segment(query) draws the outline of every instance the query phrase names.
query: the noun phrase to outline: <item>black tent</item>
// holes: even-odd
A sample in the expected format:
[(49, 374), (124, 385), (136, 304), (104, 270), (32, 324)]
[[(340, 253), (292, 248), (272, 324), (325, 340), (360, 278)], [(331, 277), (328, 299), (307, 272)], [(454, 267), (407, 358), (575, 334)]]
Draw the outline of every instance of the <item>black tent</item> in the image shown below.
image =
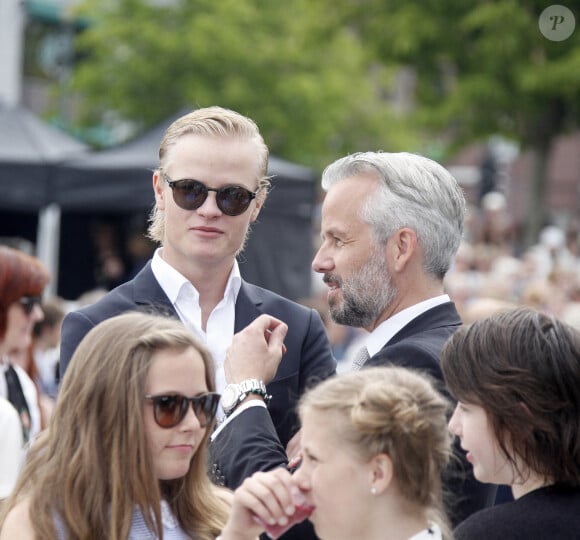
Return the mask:
[(53, 202), (56, 166), (65, 159), (85, 152), (88, 148), (77, 140), (40, 119), (22, 106), (7, 106), (0, 103), (0, 210), (37, 211)]
[[(42, 190), (44, 195), (28, 202), (27, 208), (37, 210), (50, 202), (59, 206), (61, 213), (60, 233), (55, 229), (54, 234), (60, 235), (59, 276), (57, 293), (71, 300), (93, 286), (94, 276), (89, 274), (93, 271), (92, 248), (88, 239), (91, 233), (89, 221), (105, 214), (114, 217), (118, 224), (127, 223), (127, 218), (138, 217), (144, 223), (154, 201), (151, 180), (153, 170), (158, 164), (158, 146), (165, 130), (175, 118), (170, 118), (135, 140), (115, 148), (99, 152), (80, 154), (59, 164), (48, 176), (29, 183), (29, 190)], [(244, 278), (293, 299), (308, 296), (310, 292), (310, 265), (312, 253), (312, 218), (316, 195), (316, 177), (310, 169), (271, 156), (269, 170), (272, 180), (272, 191), (251, 234), (246, 248), (240, 257), (240, 268)], [(1, 181), (3, 192), (11, 192), (9, 197), (16, 200), (18, 188)], [(51, 237), (50, 232), (45, 232), (44, 237)], [(3, 165), (0, 161), (0, 180)]]
[(88, 147), (62, 131), (45, 122), (22, 106), (10, 106), (0, 103), (0, 236), (3, 241), (14, 237), (37, 244), (37, 254), (50, 269), (55, 273), (58, 244), (58, 238), (46, 236), (45, 231), (58, 231), (59, 213), (58, 208), (51, 204), (55, 197), (55, 177), (58, 166), (64, 159), (79, 155), (88, 151)]

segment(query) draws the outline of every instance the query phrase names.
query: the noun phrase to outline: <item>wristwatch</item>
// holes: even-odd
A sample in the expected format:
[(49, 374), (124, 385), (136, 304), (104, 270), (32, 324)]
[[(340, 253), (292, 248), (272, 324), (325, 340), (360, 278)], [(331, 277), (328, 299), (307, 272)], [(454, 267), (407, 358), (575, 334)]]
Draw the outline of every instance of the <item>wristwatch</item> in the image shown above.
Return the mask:
[(223, 391), (221, 399), (221, 404), (226, 416), (229, 416), (235, 409), (246, 397), (250, 393), (262, 396), (267, 405), (270, 400), (271, 396), (268, 395), (265, 384), (261, 380), (255, 379), (249, 379), (236, 384), (228, 384)]

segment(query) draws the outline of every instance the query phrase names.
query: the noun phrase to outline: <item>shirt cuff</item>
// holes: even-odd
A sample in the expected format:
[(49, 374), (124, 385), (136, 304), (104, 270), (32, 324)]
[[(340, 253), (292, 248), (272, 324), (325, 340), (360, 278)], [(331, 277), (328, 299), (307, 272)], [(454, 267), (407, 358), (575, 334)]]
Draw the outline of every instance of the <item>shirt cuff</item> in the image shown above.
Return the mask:
[(230, 416), (226, 417), (224, 421), (215, 429), (211, 435), (210, 440), (213, 442), (228, 423), (243, 412), (251, 407), (262, 407), (267, 409), (265, 402), (261, 400), (248, 400), (239, 405)]

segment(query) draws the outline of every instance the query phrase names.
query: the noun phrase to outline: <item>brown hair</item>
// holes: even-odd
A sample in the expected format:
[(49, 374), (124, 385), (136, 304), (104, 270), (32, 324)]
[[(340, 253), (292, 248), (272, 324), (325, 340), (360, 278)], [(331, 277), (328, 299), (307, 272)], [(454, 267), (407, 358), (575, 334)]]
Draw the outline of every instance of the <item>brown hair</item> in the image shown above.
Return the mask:
[(442, 475), (451, 457), (451, 438), (447, 428), (448, 402), (434, 387), (427, 375), (405, 368), (389, 366), (369, 368), (329, 379), (321, 383), (304, 395), (299, 406), (300, 417), (311, 410), (340, 416), (341, 436), (363, 459), (369, 459), (375, 455), (385, 453), (391, 458), (398, 487), (405, 498), (412, 503), (423, 508), (428, 519), (440, 525), (443, 531), (450, 531), (443, 508)]
[(50, 274), (41, 262), (35, 257), (13, 248), (5, 246), (0, 246), (0, 340), (4, 337), (7, 326), (7, 315), (9, 306), (24, 296), (40, 296), (50, 279)]
[(496, 439), (502, 450), (518, 472), (516, 458), (520, 458), (531, 470), (558, 483), (580, 487), (580, 333), (570, 326), (542, 312), (529, 308), (518, 308), (497, 313), (458, 330), (447, 343), (442, 353), (441, 364), (447, 386), (452, 395), (460, 401), (479, 405), (486, 411)]
[(152, 475), (153, 467), (144, 429), (143, 406), (146, 378), (155, 352), (168, 349), (180, 351), (193, 346), (201, 354), (205, 368), (205, 381), (209, 391), (215, 391), (214, 370), (210, 355), (206, 348), (176, 320), (144, 313), (125, 313), (102, 322), (91, 330), (80, 343), (65, 374), (54, 413), (47, 431), (42, 433), (30, 450), (27, 463), (13, 494), (6, 504), (6, 513), (22, 497), (31, 496), (31, 520), (38, 539), (51, 539), (55, 537), (55, 517), (63, 525), (70, 539), (109, 539), (118, 540), (127, 538), (135, 506), (139, 507), (149, 528), (161, 537), (161, 498), (167, 500), (182, 528), (193, 537), (205, 540), (213, 540), (224, 526), (228, 508), (207, 476), (207, 442), (213, 426), (209, 426), (186, 476), (161, 482)]

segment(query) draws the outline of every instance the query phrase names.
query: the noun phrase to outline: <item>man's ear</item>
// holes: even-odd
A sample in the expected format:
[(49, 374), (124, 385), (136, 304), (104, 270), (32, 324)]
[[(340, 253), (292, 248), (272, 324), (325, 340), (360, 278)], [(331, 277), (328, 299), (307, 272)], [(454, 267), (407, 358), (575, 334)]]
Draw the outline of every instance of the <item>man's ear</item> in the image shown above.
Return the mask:
[(391, 484), (393, 477), (393, 464), (391, 458), (384, 452), (373, 457), (369, 462), (370, 470), (370, 483), (369, 490), (374, 495), (382, 494)]
[(156, 204), (160, 210), (165, 210), (165, 199), (164, 180), (162, 175), (159, 169), (156, 169), (153, 174), (152, 181)]
[(393, 270), (397, 272), (403, 271), (410, 260), (417, 251), (417, 236), (415, 231), (409, 228), (405, 227), (395, 232), (391, 237), (387, 244), (390, 245), (390, 252)]
[(260, 190), (257, 195), (255, 199), (255, 203), (254, 207), (251, 212), (250, 223), (254, 223), (258, 217), (262, 207), (266, 200), (267, 196), (267, 192), (264, 190)]

